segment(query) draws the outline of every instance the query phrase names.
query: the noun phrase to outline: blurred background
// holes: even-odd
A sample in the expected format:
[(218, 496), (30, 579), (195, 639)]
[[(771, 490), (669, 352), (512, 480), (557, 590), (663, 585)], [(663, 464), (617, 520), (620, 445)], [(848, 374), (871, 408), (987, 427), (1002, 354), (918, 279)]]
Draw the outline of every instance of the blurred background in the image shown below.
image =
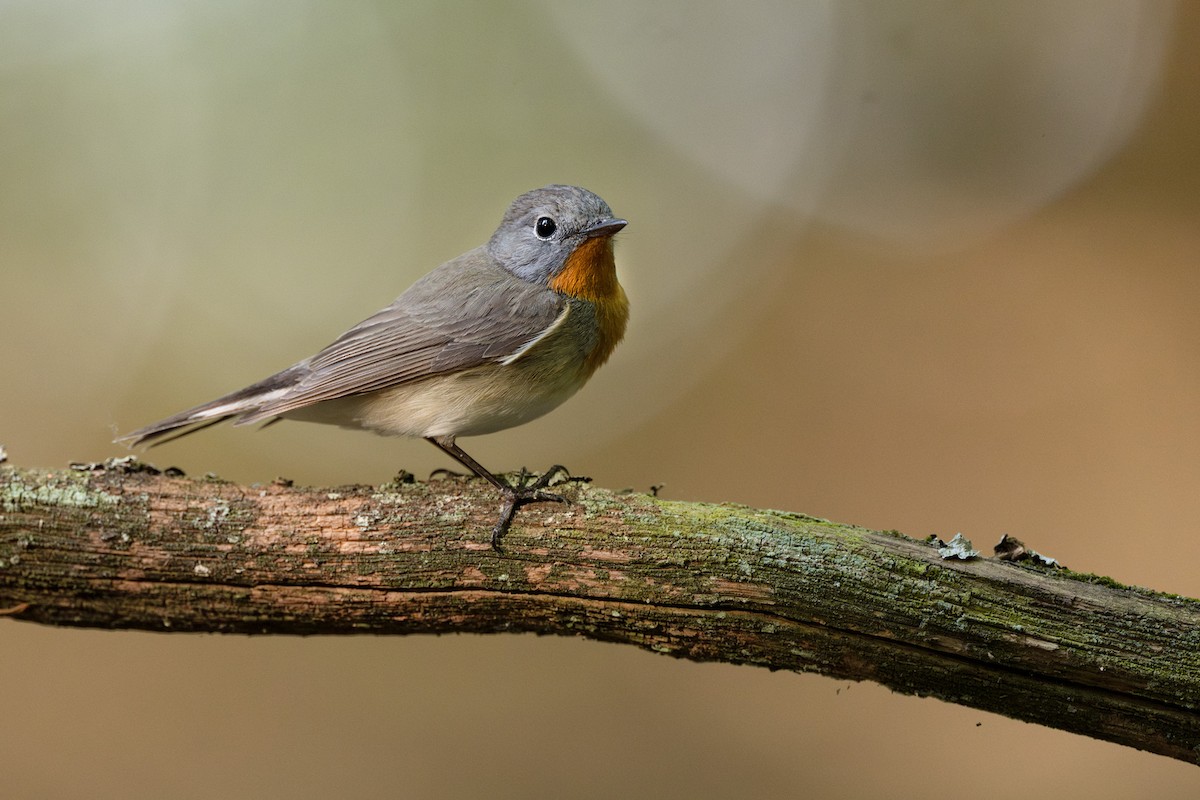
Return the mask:
[[(549, 182), (581, 183), (631, 221), (618, 240), (618, 268), (634, 307), (627, 341), (577, 398), (533, 425), (464, 443), (495, 470), (563, 463), (613, 489), (663, 484), (666, 498), (750, 503), (922, 536), (962, 532), (986, 550), (1005, 532), (1079, 570), (1197, 598), (1200, 583), (1200, 4), (1126, 0), (684, 3), (88, 2), (0, 1), (0, 440), (15, 465), (48, 467), (124, 454), (112, 436), (251, 382), (312, 353), (442, 261), (484, 241), (515, 194)], [(1200, 771), (1177, 762), (963, 708), (814, 676), (684, 662), (595, 641), (525, 637), (246, 638), (59, 630), (0, 623), (0, 683), (6, 731), (0, 761), (5, 796), (58, 798), (581, 797), (1196, 798)], [(254, 483), (285, 475), (303, 484), (384, 483), (402, 466), (420, 475), (451, 464), (429, 445), (290, 422), (262, 431), (221, 427), (148, 453), (152, 462)]]

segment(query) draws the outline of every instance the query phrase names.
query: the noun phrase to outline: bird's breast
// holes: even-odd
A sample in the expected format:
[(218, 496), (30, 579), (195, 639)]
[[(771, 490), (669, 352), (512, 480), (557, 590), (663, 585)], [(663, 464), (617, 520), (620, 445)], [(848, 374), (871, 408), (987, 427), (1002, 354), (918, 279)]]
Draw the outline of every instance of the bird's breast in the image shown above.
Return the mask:
[(596, 237), (585, 241), (570, 254), (563, 267), (548, 283), (548, 288), (572, 299), (569, 324), (563, 326), (565, 334), (586, 345), (580, 355), (583, 381), (592, 375), (609, 357), (624, 335), (629, 313), (627, 297), (617, 278), (611, 237)]

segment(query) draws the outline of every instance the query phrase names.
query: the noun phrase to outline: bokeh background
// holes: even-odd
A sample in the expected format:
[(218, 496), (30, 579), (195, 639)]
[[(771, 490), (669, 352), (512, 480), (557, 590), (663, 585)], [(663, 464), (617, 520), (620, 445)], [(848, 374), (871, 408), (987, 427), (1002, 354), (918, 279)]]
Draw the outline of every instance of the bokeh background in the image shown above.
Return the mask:
[[(121, 454), (112, 436), (252, 381), (311, 353), (440, 262), (486, 239), (513, 195), (550, 181), (587, 185), (632, 222), (618, 240), (618, 264), (634, 309), (627, 342), (581, 394), (546, 419), (465, 444), (495, 469), (565, 463), (611, 488), (664, 486), (668, 498), (751, 503), (918, 535), (963, 533), (985, 549), (1006, 532), (1077, 569), (1196, 598), (1200, 583), (1200, 3), (1125, 0), (665, 3), (119, 2), (3, 1), (0, 17), (0, 440), (16, 465), (54, 467)], [(271, 639), (58, 630), (0, 623), (1, 780), (9, 798), (650, 797), (1196, 798), (1200, 771), (1174, 761), (950, 705), (814, 676), (683, 662), (609, 644), (531, 636)], [(291, 423), (261, 431), (221, 428), (150, 452), (151, 461), (243, 481), (386, 482), (401, 466), (419, 474), (451, 465), (429, 445)]]

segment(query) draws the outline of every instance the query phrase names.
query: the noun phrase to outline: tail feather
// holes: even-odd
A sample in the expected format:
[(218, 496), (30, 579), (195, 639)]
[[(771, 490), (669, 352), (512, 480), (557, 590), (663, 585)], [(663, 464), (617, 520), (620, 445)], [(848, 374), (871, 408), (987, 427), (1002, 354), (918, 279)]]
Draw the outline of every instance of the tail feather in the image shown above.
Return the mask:
[(202, 422), (182, 422), (171, 424), (173, 417), (116, 439), (115, 442), (125, 444), (131, 448), (149, 442), (150, 447), (166, 443), (227, 420), (230, 416), (221, 416)]
[(132, 447), (150, 442), (151, 446), (173, 440), (232, 418), (250, 414), (287, 393), (298, 380), (299, 364), (252, 385), (181, 412), (119, 437), (113, 441)]

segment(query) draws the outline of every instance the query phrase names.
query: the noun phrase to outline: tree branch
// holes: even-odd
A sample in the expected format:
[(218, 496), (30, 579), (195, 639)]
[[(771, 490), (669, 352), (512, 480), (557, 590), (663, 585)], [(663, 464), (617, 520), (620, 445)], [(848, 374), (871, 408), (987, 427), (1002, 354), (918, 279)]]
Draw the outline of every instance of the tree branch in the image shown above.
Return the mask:
[(623, 642), (679, 657), (748, 664), (878, 682), (898, 692), (930, 696), (1200, 764), (1200, 601), (1128, 588), (1091, 576), (1030, 568), (993, 559), (944, 560), (930, 543), (791, 513), (671, 501), (574, 485), (561, 488), (575, 503), (525, 506), (498, 553), (488, 547), (499, 498), (483, 481), (452, 478), (372, 487), (295, 488), (283, 483), (251, 486), (154, 474), (130, 459), (93, 471), (44, 472), (0, 466), (0, 615), (47, 624), (152, 630), (308, 634), (533, 631)]

